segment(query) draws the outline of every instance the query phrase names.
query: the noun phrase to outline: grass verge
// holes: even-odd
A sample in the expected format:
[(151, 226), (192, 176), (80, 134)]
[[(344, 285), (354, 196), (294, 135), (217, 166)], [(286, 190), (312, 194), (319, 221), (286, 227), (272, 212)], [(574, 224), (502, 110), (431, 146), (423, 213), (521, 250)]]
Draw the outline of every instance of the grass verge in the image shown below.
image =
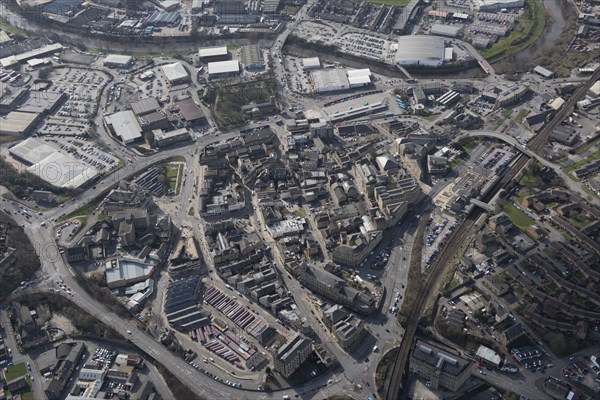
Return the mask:
[(543, 32), (546, 22), (544, 8), (542, 4), (542, 0), (526, 0), (526, 10), (525, 14), (517, 23), (513, 31), (507, 36), (500, 39), (488, 49), (481, 50), (482, 56), (490, 62), (497, 61), (505, 57), (523, 50), (537, 40)]
[(26, 367), (25, 363), (19, 363), (8, 368), (8, 369), (5, 374), (6, 381), (10, 381), (26, 375), (27, 373)]
[(532, 220), (524, 213), (508, 202), (505, 202), (503, 206), (503, 210), (508, 216), (513, 224), (521, 231), (526, 232), (529, 227), (533, 224)]
[(22, 30), (3, 21), (0, 21), (0, 28), (8, 33), (10, 33), (22, 36), (28, 36), (27, 32), (26, 32)]
[(594, 147), (597, 147), (600, 143), (600, 135), (597, 136), (597, 137), (582, 145), (576, 148), (575, 154), (581, 154), (585, 152)]
[(61, 222), (77, 217), (81, 217), (85, 216), (86, 218), (93, 213), (93, 212), (100, 203), (100, 199), (89, 203), (83, 206), (58, 220), (57, 222)]
[(385, 354), (382, 358), (378, 364), (376, 369), (375, 380), (377, 392), (381, 392), (385, 383), (386, 378), (393, 361), (397, 356), (399, 348), (394, 348)]
[(600, 150), (597, 150), (589, 156), (583, 159), (569, 165), (563, 168), (563, 172), (569, 173), (584, 166), (585, 165), (600, 158)]

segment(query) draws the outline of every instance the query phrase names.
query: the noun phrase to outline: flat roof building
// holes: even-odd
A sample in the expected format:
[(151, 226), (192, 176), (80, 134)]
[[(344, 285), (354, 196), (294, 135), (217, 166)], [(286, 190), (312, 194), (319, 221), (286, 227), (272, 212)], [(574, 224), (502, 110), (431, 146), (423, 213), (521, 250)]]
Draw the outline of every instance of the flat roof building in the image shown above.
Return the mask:
[(318, 93), (346, 90), (350, 88), (350, 84), (346, 72), (342, 69), (328, 69), (324, 70), (315, 70), (311, 72), (313, 92)]
[(155, 146), (159, 148), (163, 148), (172, 144), (181, 142), (189, 140), (190, 136), (189, 131), (185, 128), (180, 128), (172, 131), (164, 132), (161, 130), (157, 130), (153, 131), (154, 138), (154, 142)]
[(301, 337), (298, 332), (295, 337), (278, 349), (274, 356), (274, 370), (278, 372), (286, 378), (292, 375), (308, 357), (312, 350), (311, 341), (305, 338)]
[(457, 38), (462, 29), (460, 26), (440, 24), (433, 24), (430, 29), (430, 34), (433, 35)]
[(238, 60), (230, 60), (228, 61), (212, 62), (208, 64), (208, 70), (209, 78), (215, 78), (228, 76), (232, 75), (236, 75), (240, 73), (240, 65)]
[(119, 258), (111, 260), (105, 262), (105, 270), (106, 280), (108, 288), (114, 288), (121, 287), (144, 281), (149, 278), (154, 270), (154, 264), (145, 262), (141, 260), (132, 258)]
[(371, 85), (371, 72), (368, 68), (364, 69), (348, 70), (347, 73), (350, 88), (361, 87)]
[(57, 187), (77, 188), (89, 181), (95, 179), (99, 174), (95, 168), (67, 154), (62, 153), (60, 149), (56, 147), (51, 143), (45, 142), (38, 138), (29, 138), (8, 149), (9, 152), (14, 158), (28, 166), (27, 170), (32, 173), (38, 176), (45, 181)]
[(201, 108), (195, 103), (193, 99), (190, 98), (176, 102), (177, 107), (178, 107), (183, 118), (186, 123), (191, 125), (200, 124), (205, 124), (207, 121), (205, 116)]
[(13, 157), (29, 166), (38, 162), (50, 155), (57, 152), (59, 150), (52, 145), (37, 138), (28, 138), (10, 148), (9, 152)]
[(161, 108), (156, 98), (152, 97), (147, 97), (149, 98), (144, 98), (134, 102), (130, 104), (131, 109), (135, 115), (140, 116), (154, 112), (160, 110)]
[(142, 130), (133, 111), (127, 110), (111, 114), (104, 117), (104, 121), (106, 126), (112, 134), (118, 136), (125, 144), (129, 144), (141, 139), (142, 137)]
[(303, 68), (304, 70), (317, 69), (321, 67), (320, 59), (317, 57), (312, 57), (310, 58), (303, 58), (302, 61)]
[(168, 81), (173, 85), (188, 82), (190, 78), (187, 71), (180, 61), (175, 63), (169, 64), (161, 66), (161, 69), (165, 76)]
[(441, 387), (445, 388), (451, 391), (456, 392), (471, 375), (469, 362), (434, 345), (418, 340), (411, 355), (409, 367), (410, 371), (431, 382), (431, 388), (436, 390)]
[(600, 95), (600, 80), (597, 80), (592, 86), (588, 92), (588, 93), (591, 97), (598, 98)]
[(16, 55), (5, 57), (0, 60), (0, 66), (5, 67), (10, 67), (10, 66), (25, 62), (30, 59), (34, 58), (38, 58), (50, 53), (62, 50), (63, 46), (58, 43), (54, 43), (42, 47), (21, 53)]
[(198, 52), (199, 57), (200, 61), (206, 63), (211, 62), (228, 60), (230, 55), (228, 51), (227, 46), (213, 46), (211, 47), (200, 48)]
[(534, 72), (543, 77), (547, 79), (552, 79), (550, 78), (554, 77), (554, 72), (551, 71), (541, 66), (536, 66), (533, 71)]
[(444, 39), (440, 37), (420, 35), (410, 35), (408, 36), (402, 36), (398, 38), (398, 48), (395, 59), (395, 62), (400, 65), (414, 65), (429, 66), (433, 67), (442, 65), (444, 58)]
[(125, 55), (120, 55), (110, 54), (104, 59), (103, 64), (105, 67), (120, 68), (128, 68), (132, 65), (133, 57)]
[(503, 9), (518, 8), (524, 7), (524, 0), (476, 0), (473, 2), (479, 11), (491, 12), (495, 11), (499, 11)]
[(0, 119), (0, 135), (9, 135), (13, 136), (29, 134), (38, 121), (42, 114), (17, 111), (12, 111), (4, 117)]
[(480, 345), (475, 355), (485, 362), (491, 364), (496, 367), (498, 367), (502, 361), (502, 357), (497, 353), (493, 350), (485, 346)]

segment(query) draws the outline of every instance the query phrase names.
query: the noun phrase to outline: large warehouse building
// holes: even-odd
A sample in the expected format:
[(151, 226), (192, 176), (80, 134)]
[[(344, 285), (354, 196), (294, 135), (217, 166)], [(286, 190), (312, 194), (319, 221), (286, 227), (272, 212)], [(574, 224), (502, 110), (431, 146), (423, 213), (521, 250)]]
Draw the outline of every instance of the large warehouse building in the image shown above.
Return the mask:
[(420, 35), (399, 36), (398, 43), (398, 48), (395, 60), (396, 64), (403, 65), (417, 65), (434, 67), (442, 65), (444, 58), (444, 39), (440, 37)]
[(161, 69), (165, 76), (168, 81), (173, 85), (179, 84), (181, 83), (188, 82), (190, 78), (187, 71), (180, 61), (175, 63), (169, 64), (161, 66)]
[(463, 27), (455, 25), (437, 24), (433, 24), (430, 29), (430, 34), (432, 35), (450, 37), (454, 38), (458, 37)]
[(241, 51), (241, 55), (242, 63), (246, 69), (251, 70), (261, 69), (265, 67), (261, 50), (258, 45), (247, 45), (242, 47)]
[(371, 71), (368, 69), (358, 69), (354, 70), (348, 70), (347, 73), (350, 88), (361, 87), (371, 85)]
[(224, 61), (229, 59), (230, 55), (227, 49), (227, 46), (214, 46), (212, 47), (200, 48), (198, 53), (200, 61), (204, 63), (219, 61)]
[(110, 68), (128, 68), (132, 65), (133, 57), (125, 55), (116, 55), (112, 54), (107, 56), (104, 60), (103, 65)]
[(104, 121), (107, 128), (113, 135), (117, 136), (126, 144), (132, 143), (142, 138), (142, 130), (133, 111), (127, 110), (111, 114), (104, 117)]
[(208, 64), (208, 74), (211, 79), (229, 76), (236, 75), (240, 73), (240, 65), (238, 60), (231, 60), (227, 61), (213, 62)]
[(12, 111), (7, 115), (0, 119), (0, 135), (24, 135), (29, 134), (38, 121), (42, 114), (37, 113), (23, 112), (17, 111)]
[(50, 143), (37, 138), (29, 138), (16, 145), (9, 149), (9, 152), (14, 158), (28, 166), (28, 172), (35, 174), (45, 181), (57, 187), (72, 188), (76, 188), (81, 186), (87, 182), (98, 177), (99, 173), (95, 168), (62, 152), (58, 147), (55, 147)]
[(302, 65), (304, 70), (308, 70), (321, 68), (321, 63), (319, 58), (317, 57), (312, 57), (308, 58), (303, 58), (302, 61)]
[(342, 69), (323, 69), (321, 70), (315, 70), (311, 72), (312, 83), (313, 87), (313, 92), (320, 93), (335, 91), (346, 90), (350, 88), (350, 85), (346, 71)]

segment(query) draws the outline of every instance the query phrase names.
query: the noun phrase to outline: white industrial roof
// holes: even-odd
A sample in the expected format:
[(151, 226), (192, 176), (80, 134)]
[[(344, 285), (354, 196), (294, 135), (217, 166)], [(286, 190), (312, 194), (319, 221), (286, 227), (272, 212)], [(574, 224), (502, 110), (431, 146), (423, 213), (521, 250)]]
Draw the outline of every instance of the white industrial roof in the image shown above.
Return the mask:
[[(151, 275), (155, 265), (146, 263), (140, 260), (122, 258), (118, 260), (118, 264), (116, 268), (106, 268), (106, 277), (107, 283), (117, 286), (122, 281), (124, 281), (136, 279)], [(106, 263), (110, 266), (110, 261)]]
[(58, 151), (58, 149), (50, 144), (42, 141), (42, 140), (34, 138), (28, 138), (9, 149), (10, 154), (23, 160), (31, 164), (35, 164), (49, 155)]
[(348, 70), (347, 73), (349, 83), (351, 86), (356, 85), (363, 85), (371, 83), (371, 71), (368, 69), (359, 69), (355, 70)]
[(46, 58), (35, 58), (28, 60), (27, 63), (30, 67), (35, 67), (49, 63), (49, 60)]
[(451, 61), (453, 58), (453, 48), (451, 47), (446, 47), (444, 51), (444, 61)]
[(493, 350), (485, 346), (481, 345), (478, 349), (476, 355), (481, 358), (487, 361), (496, 365), (500, 364), (501, 360), (501, 357)]
[(104, 59), (104, 63), (113, 64), (120, 64), (124, 65), (130, 63), (132, 59), (132, 57), (127, 55), (122, 55), (110, 54)]
[(558, 97), (554, 99), (548, 104), (551, 109), (557, 110), (561, 108), (564, 105), (565, 101), (562, 97)]
[(97, 177), (99, 173), (94, 167), (62, 153), (54, 153), (49, 155), (37, 163), (27, 168), (28, 171), (36, 175), (55, 186), (66, 188), (76, 188)]
[(402, 64), (440, 64), (443, 62), (444, 54), (444, 39), (440, 37), (420, 35), (409, 35), (407, 36), (402, 36), (398, 38), (398, 49), (396, 55), (396, 62)]
[(3, 67), (7, 67), (18, 63), (23, 62), (29, 59), (39, 57), (45, 54), (63, 49), (62, 45), (58, 43), (54, 43), (39, 48), (21, 53), (16, 55), (10, 56), (0, 59), (0, 65)]
[(347, 74), (349, 78), (352, 77), (365, 76), (369, 77), (371, 76), (371, 72), (370, 69), (366, 68), (362, 69), (355, 69), (347, 70)]
[(62, 153), (60, 149), (38, 138), (29, 138), (9, 149), (9, 151), (12, 155), (21, 159), (32, 165), (26, 169), (52, 185), (59, 187), (77, 188), (85, 183), (89, 180), (98, 176), (98, 171), (94, 168), (83, 162), (74, 158), (67, 154)]
[(9, 114), (1, 118), (0, 119), (0, 133), (14, 135), (21, 134), (31, 126), (36, 120), (39, 116), (39, 113), (35, 113), (16, 111), (11, 111)]
[(548, 69), (541, 66), (536, 66), (533, 71), (545, 77), (551, 78), (554, 74), (553, 72)]
[(326, 69), (324, 70), (316, 70), (311, 72), (311, 77), (313, 81), (315, 92), (335, 91), (349, 88), (349, 83), (347, 75), (343, 69)]
[(228, 54), (227, 46), (214, 46), (212, 47), (200, 48), (199, 51), (199, 57), (202, 58), (207, 57), (224, 56)]
[(596, 81), (589, 91), (594, 97), (598, 97), (600, 94), (600, 80), (598, 81)]
[(303, 58), (302, 60), (302, 64), (304, 68), (319, 68), (321, 64), (320, 65), (320, 61), (318, 57), (313, 57), (309, 58)]
[(161, 68), (167, 79), (171, 82), (175, 81), (189, 78), (188, 74), (186, 70), (180, 62), (169, 64), (161, 66)]
[(142, 136), (141, 129), (133, 111), (127, 110), (126, 111), (122, 111), (106, 116), (105, 119), (108, 124), (112, 125), (115, 134), (121, 138), (126, 143), (136, 140)]
[(209, 75), (216, 74), (221, 74), (228, 73), (239, 72), (240, 68), (238, 60), (231, 60), (227, 61), (223, 61), (215, 62), (208, 63), (208, 71)]

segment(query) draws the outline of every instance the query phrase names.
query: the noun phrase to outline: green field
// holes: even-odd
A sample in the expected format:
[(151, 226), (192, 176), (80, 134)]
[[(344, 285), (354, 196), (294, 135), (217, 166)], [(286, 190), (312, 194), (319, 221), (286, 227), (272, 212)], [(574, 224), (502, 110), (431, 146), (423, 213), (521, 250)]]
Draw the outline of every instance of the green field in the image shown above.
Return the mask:
[(299, 6), (287, 5), (286, 4), (283, 10), (284, 13), (290, 15), (295, 15), (298, 11), (300, 8)]
[(379, 4), (393, 5), (394, 6), (403, 7), (407, 5), (410, 1), (411, 0), (366, 0), (370, 3)]
[(546, 22), (544, 9), (542, 4), (542, 0), (526, 0), (526, 13), (517, 23), (514, 30), (507, 36), (500, 39), (489, 48), (485, 49), (480, 52), (483, 57), (490, 62), (497, 61), (507, 56), (518, 52), (527, 47), (538, 39), (542, 33)]
[(11, 381), (12, 380), (26, 375), (27, 373), (26, 367), (25, 363), (20, 363), (9, 367), (5, 374), (5, 377), (7, 381)]
[(505, 202), (503, 206), (503, 210), (509, 217), (511, 221), (518, 229), (522, 231), (526, 231), (529, 227), (529, 226), (533, 225), (533, 221), (524, 213), (511, 204), (512, 203)]
[(183, 168), (183, 164), (177, 163), (170, 163), (165, 165), (166, 171), (166, 175), (168, 182), (169, 188), (173, 190), (175, 195), (179, 194), (181, 187), (182, 176)]

